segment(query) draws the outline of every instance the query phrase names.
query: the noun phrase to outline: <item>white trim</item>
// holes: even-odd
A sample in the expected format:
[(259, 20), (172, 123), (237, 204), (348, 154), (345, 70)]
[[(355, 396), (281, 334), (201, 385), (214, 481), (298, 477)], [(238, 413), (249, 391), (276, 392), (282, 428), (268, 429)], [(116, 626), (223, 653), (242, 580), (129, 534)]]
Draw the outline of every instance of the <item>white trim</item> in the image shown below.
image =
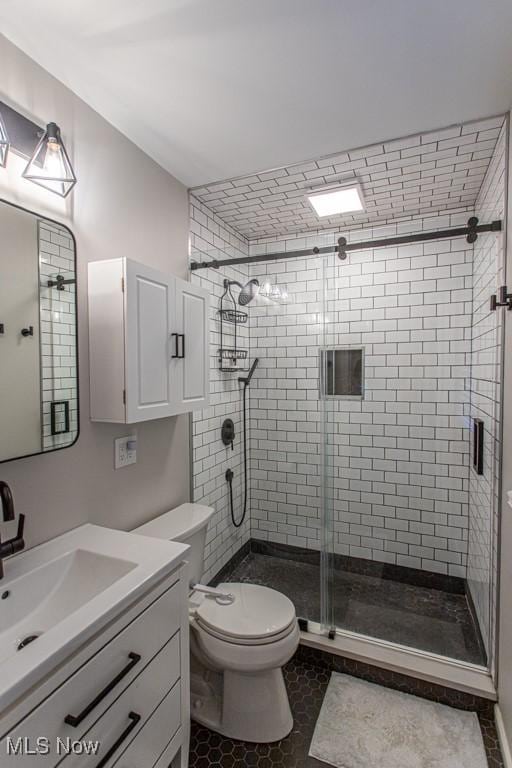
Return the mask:
[(512, 752), (506, 732), (502, 715), (498, 704), (496, 704), (494, 709), (496, 729), (497, 731), (499, 743), (505, 768), (512, 768)]
[(333, 641), (322, 635), (311, 632), (301, 632), (301, 643), (306, 646), (359, 661), (430, 682), (496, 701), (497, 697), (491, 675), (485, 668), (405, 647), (359, 635), (348, 631), (338, 630)]

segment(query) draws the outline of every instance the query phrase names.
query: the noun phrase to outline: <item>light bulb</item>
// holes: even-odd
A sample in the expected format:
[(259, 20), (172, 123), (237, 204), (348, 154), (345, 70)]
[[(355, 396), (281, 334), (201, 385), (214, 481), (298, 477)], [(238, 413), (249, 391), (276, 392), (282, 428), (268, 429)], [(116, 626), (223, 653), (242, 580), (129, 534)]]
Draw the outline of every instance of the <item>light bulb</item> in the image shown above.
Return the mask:
[(55, 179), (62, 175), (63, 170), (60, 153), (61, 148), (59, 143), (53, 138), (49, 138), (42, 171), (43, 171), (48, 178)]

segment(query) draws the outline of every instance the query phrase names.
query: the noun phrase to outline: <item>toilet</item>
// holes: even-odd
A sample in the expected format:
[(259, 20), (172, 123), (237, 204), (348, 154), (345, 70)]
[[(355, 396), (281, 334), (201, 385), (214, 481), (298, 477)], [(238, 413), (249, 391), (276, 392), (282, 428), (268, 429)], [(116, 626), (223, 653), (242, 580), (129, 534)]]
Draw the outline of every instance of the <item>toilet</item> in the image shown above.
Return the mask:
[(293, 657), (299, 643), (299, 631), (294, 605), (287, 597), (273, 589), (248, 583), (221, 583), (214, 589), (200, 585), (204, 564), (204, 550), (208, 523), (214, 512), (213, 508), (187, 502), (134, 530), (137, 534), (187, 543), (191, 548), (189, 556), (191, 589), (189, 599), (191, 663), (191, 715), (194, 720), (210, 729), (233, 739), (259, 743), (275, 742), (283, 738), (292, 730), (293, 720), (281, 668)]

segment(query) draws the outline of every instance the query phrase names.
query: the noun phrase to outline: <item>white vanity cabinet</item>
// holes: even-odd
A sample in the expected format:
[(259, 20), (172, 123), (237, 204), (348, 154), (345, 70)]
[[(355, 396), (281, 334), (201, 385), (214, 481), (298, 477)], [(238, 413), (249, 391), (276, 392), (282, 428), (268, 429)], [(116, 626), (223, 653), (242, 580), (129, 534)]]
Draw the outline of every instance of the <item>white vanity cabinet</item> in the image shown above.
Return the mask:
[(42, 702), (17, 719), (16, 710), (0, 720), (0, 765), (4, 768), (54, 768), (58, 765), (64, 768), (166, 768), (187, 768), (190, 724), (189, 705), (188, 580), (186, 567), (180, 567), (138, 602), (83, 651), (68, 662), (66, 678), (48, 695), (41, 694)]
[(91, 420), (124, 423), (131, 423), (175, 415), (208, 406), (209, 386), (208, 332), (209, 300), (205, 290), (173, 276), (165, 274), (127, 258), (89, 263), (89, 335), (90, 357)]

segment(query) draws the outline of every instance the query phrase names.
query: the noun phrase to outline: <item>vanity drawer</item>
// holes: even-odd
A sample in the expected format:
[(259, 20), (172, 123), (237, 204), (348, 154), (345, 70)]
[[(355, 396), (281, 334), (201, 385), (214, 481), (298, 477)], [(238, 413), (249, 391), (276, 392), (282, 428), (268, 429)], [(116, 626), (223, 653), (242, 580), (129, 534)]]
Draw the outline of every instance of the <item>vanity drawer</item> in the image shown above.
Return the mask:
[[(180, 586), (177, 582), (83, 666), (5, 737), (0, 747), (1, 768), (29, 768), (34, 766), (34, 756), (7, 755), (7, 739), (14, 743), (21, 738), (28, 739), (32, 747), (38, 737), (48, 738), (51, 749), (48, 754), (37, 754), (37, 768), (52, 768), (59, 761), (52, 747), (58, 738), (79, 739), (135, 678), (174, 634), (179, 639), (178, 631), (181, 615), (181, 605)], [(179, 667), (174, 679), (170, 679), (170, 670), (164, 671), (168, 690), (179, 675)], [(68, 715), (78, 719), (78, 724), (74, 726), (65, 722)]]
[[(161, 755), (174, 737), (181, 723), (181, 690), (179, 681), (165, 698), (134, 740), (116, 762), (112, 763), (117, 768), (150, 768), (155, 765)], [(178, 743), (176, 749), (180, 748)]]
[[(100, 765), (109, 768), (115, 764), (123, 750), (132, 749), (137, 754), (133, 739), (137, 740), (149, 723), (152, 716), (171, 689), (174, 705), (180, 698), (180, 657), (179, 642), (179, 632), (160, 652), (141, 674), (124, 692), (82, 738), (82, 742), (87, 744), (99, 742), (99, 749), (94, 755), (78, 754), (69, 754), (62, 763), (62, 768), (96, 768)], [(142, 765), (149, 768), (156, 760), (174, 734), (180, 722), (180, 708), (178, 704), (176, 711), (177, 722), (165, 740), (163, 734), (159, 733), (160, 743), (154, 748), (161, 746), (153, 762), (144, 759)]]

